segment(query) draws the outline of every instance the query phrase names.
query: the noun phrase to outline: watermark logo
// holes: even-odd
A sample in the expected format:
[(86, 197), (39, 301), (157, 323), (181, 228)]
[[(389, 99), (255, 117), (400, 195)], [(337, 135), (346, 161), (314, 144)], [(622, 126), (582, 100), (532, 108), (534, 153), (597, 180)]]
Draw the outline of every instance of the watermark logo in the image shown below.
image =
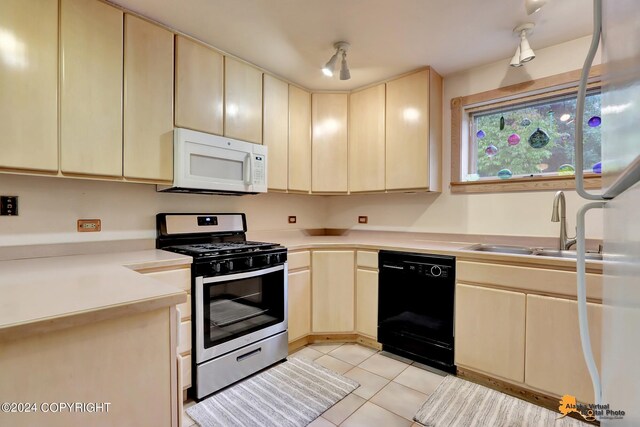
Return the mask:
[(574, 412), (587, 421), (593, 421), (607, 419), (622, 419), (626, 412), (622, 410), (615, 410), (611, 409), (609, 404), (586, 404), (578, 403), (575, 396), (569, 395), (565, 395), (560, 399), (558, 411), (562, 414), (560, 418), (562, 418)]

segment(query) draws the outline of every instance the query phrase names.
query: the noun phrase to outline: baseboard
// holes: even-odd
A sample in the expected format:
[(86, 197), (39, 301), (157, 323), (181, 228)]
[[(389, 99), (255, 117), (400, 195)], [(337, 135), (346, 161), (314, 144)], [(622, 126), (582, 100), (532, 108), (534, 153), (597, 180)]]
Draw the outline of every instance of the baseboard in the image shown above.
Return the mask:
[(288, 348), (289, 354), (309, 344), (318, 343), (338, 343), (351, 342), (356, 343), (378, 350), (382, 350), (382, 345), (374, 339), (370, 337), (353, 333), (349, 334), (350, 333), (313, 333), (294, 340), (288, 344)]
[[(504, 393), (545, 408), (557, 413), (560, 417), (558, 410), (559, 404), (559, 398), (556, 396), (552, 396), (491, 377), (485, 374), (479, 373), (465, 368), (457, 367), (457, 376), (461, 378), (487, 387)], [(593, 425), (599, 426), (600, 422), (586, 422), (583, 417), (571, 412), (568, 416)]]

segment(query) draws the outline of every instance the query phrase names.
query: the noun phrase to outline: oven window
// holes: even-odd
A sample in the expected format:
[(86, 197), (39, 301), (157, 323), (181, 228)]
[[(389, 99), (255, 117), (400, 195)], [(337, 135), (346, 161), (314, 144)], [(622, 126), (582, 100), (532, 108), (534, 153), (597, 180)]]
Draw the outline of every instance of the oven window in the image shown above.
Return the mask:
[(219, 282), (204, 285), (203, 294), (204, 348), (208, 348), (284, 321), (285, 306), (284, 283), (284, 269), (274, 272), (259, 276), (243, 279)]

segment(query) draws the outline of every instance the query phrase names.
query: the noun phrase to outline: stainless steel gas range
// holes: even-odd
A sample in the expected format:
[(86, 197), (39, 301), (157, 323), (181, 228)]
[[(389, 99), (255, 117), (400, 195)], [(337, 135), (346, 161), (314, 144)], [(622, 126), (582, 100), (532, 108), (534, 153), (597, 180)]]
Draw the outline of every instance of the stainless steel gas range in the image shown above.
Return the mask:
[(246, 219), (244, 214), (182, 214), (165, 213), (157, 215), (157, 248), (193, 256), (192, 275), (192, 313), (196, 314), (193, 321), (192, 340), (195, 355), (192, 359), (192, 397), (198, 400), (285, 358), (288, 350), (287, 321), (287, 249), (275, 243), (253, 242), (246, 240)]

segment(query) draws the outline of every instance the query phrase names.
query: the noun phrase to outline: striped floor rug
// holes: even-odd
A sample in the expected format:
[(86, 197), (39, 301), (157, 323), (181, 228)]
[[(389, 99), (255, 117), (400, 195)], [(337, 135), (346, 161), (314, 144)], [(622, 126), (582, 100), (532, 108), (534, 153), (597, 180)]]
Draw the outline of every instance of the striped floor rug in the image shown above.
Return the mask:
[(338, 374), (304, 358), (293, 358), (287, 361), (236, 384), (187, 409), (187, 414), (202, 427), (304, 427), (333, 405), (359, 386), (357, 382)]
[(552, 411), (480, 385), (451, 376), (447, 376), (418, 411), (413, 419), (428, 427), (483, 427), (487, 426), (498, 427), (591, 427), (593, 426), (568, 417), (559, 419), (560, 413)]

